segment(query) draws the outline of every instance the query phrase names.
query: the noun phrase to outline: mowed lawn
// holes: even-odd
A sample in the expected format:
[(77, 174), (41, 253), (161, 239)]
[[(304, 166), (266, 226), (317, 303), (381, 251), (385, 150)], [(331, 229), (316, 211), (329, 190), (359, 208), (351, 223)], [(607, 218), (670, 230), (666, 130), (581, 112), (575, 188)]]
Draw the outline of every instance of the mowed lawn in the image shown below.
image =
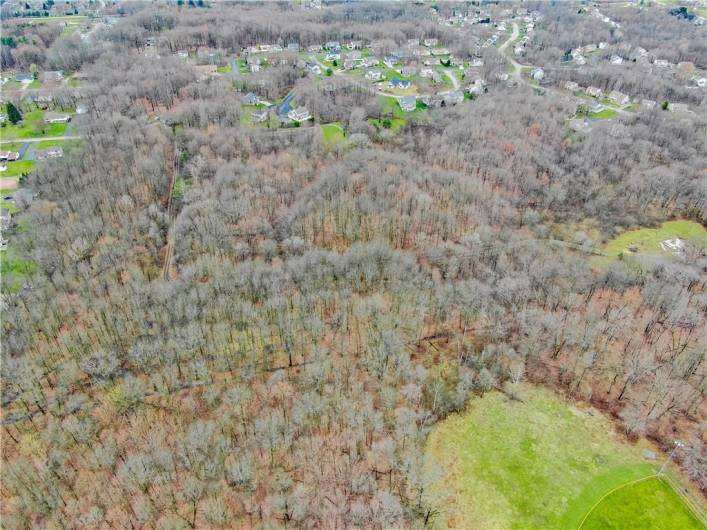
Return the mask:
[(472, 400), (466, 412), (449, 417), (430, 434), (426, 450), (427, 459), (426, 470), (431, 482), (427, 499), (439, 513), (435, 523), (438, 528), (509, 529), (577, 529), (585, 516), (606, 493), (627, 482), (652, 475), (659, 461), (647, 462), (643, 457), (643, 450), (649, 446), (645, 440), (634, 446), (623, 441), (607, 417), (595, 410), (577, 408), (547, 390), (519, 384), (518, 393), (523, 402), (511, 400), (501, 393), (493, 392)]
[(660, 242), (678, 237), (699, 247), (707, 249), (707, 231), (700, 223), (684, 220), (664, 222), (659, 228), (645, 228), (627, 231), (621, 234), (606, 244), (603, 249), (603, 253), (609, 256), (617, 256), (622, 253), (631, 252), (636, 252), (656, 254), (667, 254), (660, 246)]
[(670, 486), (658, 478), (651, 478), (621, 488), (610, 494), (597, 505), (590, 513), (582, 525), (580, 530), (620, 530), (630, 528), (634, 528), (662, 530), (700, 530), (705, 528), (694, 515), (686, 507), (681, 499)]
[(5, 126), (0, 128), (0, 140), (10, 140), (35, 138), (43, 136), (54, 137), (64, 135), (68, 125), (65, 123), (57, 123), (45, 124), (43, 121), (44, 111), (40, 110), (35, 110), (22, 114), (23, 125), (19, 126), (8, 123)]
[(321, 129), (324, 142), (328, 144), (334, 144), (345, 141), (344, 131), (340, 123), (336, 122), (332, 122), (327, 124), (321, 125)]

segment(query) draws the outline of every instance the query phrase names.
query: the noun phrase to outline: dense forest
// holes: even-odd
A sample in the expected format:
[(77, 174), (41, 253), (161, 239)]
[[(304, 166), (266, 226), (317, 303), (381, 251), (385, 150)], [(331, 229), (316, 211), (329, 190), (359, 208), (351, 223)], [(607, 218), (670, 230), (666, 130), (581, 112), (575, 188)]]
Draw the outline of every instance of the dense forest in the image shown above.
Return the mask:
[[(278, 64), (244, 80), (223, 76), (200, 79), (198, 70), (175, 57), (176, 50), (205, 46), (239, 54), (244, 47), (266, 42), (317, 44), (333, 39), (379, 41), (383, 54), (411, 38), (435, 37), (462, 57), (475, 53), (472, 44), (455, 42), (455, 29), (431, 22), (426, 5), (346, 5), (303, 11), (289, 5), (217, 6), (201, 9), (131, 5), (121, 22), (97, 32), (94, 45), (37, 25), (18, 47), (2, 46), (2, 68), (38, 65), (82, 73), (87, 118), (79, 128), (84, 140), (61, 158), (42, 162), (26, 181), (39, 195), (21, 215), (15, 243), (37, 267), (21, 289), (2, 294), (2, 520), (6, 528), (421, 528), (430, 525), (438, 508), (428, 500), (423, 445), (435, 422), (464, 407), (470, 396), (498, 389), (512, 394), (514, 381), (530, 381), (608, 411), (628, 438), (647, 436), (666, 447), (678, 436), (687, 445), (676, 458), (685, 474), (707, 493), (707, 455), (703, 437), (707, 367), (707, 257), (703, 249), (689, 246), (681, 258), (609, 259), (599, 254), (604, 243), (628, 229), (684, 218), (704, 224), (707, 207), (704, 91), (687, 92), (679, 82), (645, 76), (636, 64), (601, 66), (581, 76), (550, 70), (568, 48), (606, 40), (613, 49), (624, 39), (672, 61), (702, 62), (707, 54), (695, 26), (652, 20), (660, 14), (619, 15), (621, 36), (567, 6), (540, 3), (541, 19), (528, 59), (546, 65), (551, 82), (578, 81), (647, 97), (689, 102), (694, 112), (678, 116), (656, 107), (606, 121), (581, 134), (566, 127), (576, 104), (526, 87), (489, 81), (493, 91), (467, 104), (439, 109), (408, 121), (395, 135), (371, 125), (379, 110), (376, 96), (339, 77), (327, 90), (311, 84), (290, 64)], [(349, 141), (338, 146), (324, 142), (316, 127), (272, 130), (244, 126), (243, 91), (274, 99), (293, 89), (318, 120), (341, 122)], [(158, 35), (157, 54), (145, 55), (145, 38)], [(485, 68), (492, 70), (498, 53), (484, 50)]]

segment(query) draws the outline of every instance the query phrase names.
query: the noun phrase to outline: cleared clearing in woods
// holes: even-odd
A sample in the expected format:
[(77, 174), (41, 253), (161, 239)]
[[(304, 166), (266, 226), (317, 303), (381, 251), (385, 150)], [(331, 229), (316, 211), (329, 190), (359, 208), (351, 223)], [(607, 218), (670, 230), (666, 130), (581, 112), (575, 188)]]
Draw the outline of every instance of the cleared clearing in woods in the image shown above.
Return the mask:
[[(597, 410), (571, 405), (547, 390), (524, 385), (517, 385), (518, 402), (496, 391), (471, 401), (466, 413), (449, 417), (431, 433), (426, 449), (428, 477), (437, 477), (427, 494), (432, 506), (440, 511), (435, 523), (438, 528), (536, 528), (577, 529), (585, 517), (606, 493), (628, 482), (653, 475), (660, 460), (650, 462), (644, 459), (642, 451), (648, 447), (646, 440), (634, 445), (625, 442), (615, 431), (609, 419)], [(691, 520), (690, 512), (679, 500), (664, 511), (650, 505), (654, 492), (636, 497), (630, 506), (636, 513), (651, 511), (657, 518), (664, 514), (667, 520)], [(596, 517), (610, 517), (612, 513), (602, 510)], [(584, 524), (595, 525), (594, 518)]]

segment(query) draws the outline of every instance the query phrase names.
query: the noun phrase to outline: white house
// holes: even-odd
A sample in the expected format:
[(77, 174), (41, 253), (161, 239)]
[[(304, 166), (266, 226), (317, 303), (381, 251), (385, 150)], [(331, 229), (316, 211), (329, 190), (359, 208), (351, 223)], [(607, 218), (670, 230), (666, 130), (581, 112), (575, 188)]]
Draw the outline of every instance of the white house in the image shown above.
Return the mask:
[(544, 79), (545, 73), (544, 75), (544, 70), (541, 68), (536, 68), (531, 72), (531, 76), (534, 80), (538, 81), (542, 81)]
[(292, 121), (301, 122), (308, 120), (312, 117), (309, 112), (305, 107), (301, 107), (291, 110), (288, 114), (288, 116)]
[(410, 112), (415, 110), (417, 102), (415, 96), (404, 96), (399, 99), (399, 104), (402, 110), (406, 112)]
[(621, 91), (614, 90), (609, 94), (609, 98), (614, 101), (620, 104), (620, 105), (624, 105), (629, 104), (630, 100), (629, 96), (620, 92)]
[(365, 77), (367, 79), (374, 82), (379, 81), (383, 78), (381, 70), (377, 69), (371, 69), (366, 72)]
[(597, 87), (591, 86), (586, 89), (586, 93), (591, 96), (594, 97), (601, 97), (603, 94), (603, 90)]
[(53, 112), (46, 112), (43, 119), (44, 123), (66, 123), (71, 120), (71, 116), (68, 114)]

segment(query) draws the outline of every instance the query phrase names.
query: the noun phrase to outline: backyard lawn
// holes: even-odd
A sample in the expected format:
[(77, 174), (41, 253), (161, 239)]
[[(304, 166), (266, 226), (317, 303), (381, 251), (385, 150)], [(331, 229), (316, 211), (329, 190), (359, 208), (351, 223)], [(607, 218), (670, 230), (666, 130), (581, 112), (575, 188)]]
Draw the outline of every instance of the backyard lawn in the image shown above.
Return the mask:
[(597, 119), (606, 119), (611, 118), (617, 115), (617, 113), (614, 109), (606, 108), (598, 112), (593, 112), (589, 114), (590, 118)]
[(0, 173), (0, 178), (19, 177), (24, 173), (28, 173), (34, 168), (35, 162), (30, 160), (20, 160), (16, 161), (7, 163), (7, 169)]
[(43, 136), (61, 136), (65, 134), (67, 127), (67, 123), (57, 123), (47, 124), (43, 123), (44, 111), (38, 109), (33, 111), (24, 113), (22, 117), (23, 121), (21, 126), (9, 124), (9, 123), (0, 129), (0, 140), (9, 140), (35, 138)]
[[(431, 433), (426, 449), (427, 462), (426, 467), (431, 486), (428, 490), (428, 502), (440, 512), (435, 524), (437, 528), (577, 529), (585, 517), (607, 492), (630, 481), (653, 475), (661, 460), (649, 462), (644, 459), (643, 450), (650, 446), (645, 440), (631, 446), (616, 434), (610, 420), (598, 411), (569, 404), (548, 390), (520, 384), (516, 390), (521, 401), (512, 401), (500, 392), (493, 392), (472, 400), (465, 413), (450, 416)], [(673, 511), (662, 512), (652, 505), (650, 495), (636, 497), (631, 506), (636, 515), (652, 509), (660, 523), (668, 524), (674, 517)], [(611, 511), (602, 509), (595, 517), (611, 516)]]

